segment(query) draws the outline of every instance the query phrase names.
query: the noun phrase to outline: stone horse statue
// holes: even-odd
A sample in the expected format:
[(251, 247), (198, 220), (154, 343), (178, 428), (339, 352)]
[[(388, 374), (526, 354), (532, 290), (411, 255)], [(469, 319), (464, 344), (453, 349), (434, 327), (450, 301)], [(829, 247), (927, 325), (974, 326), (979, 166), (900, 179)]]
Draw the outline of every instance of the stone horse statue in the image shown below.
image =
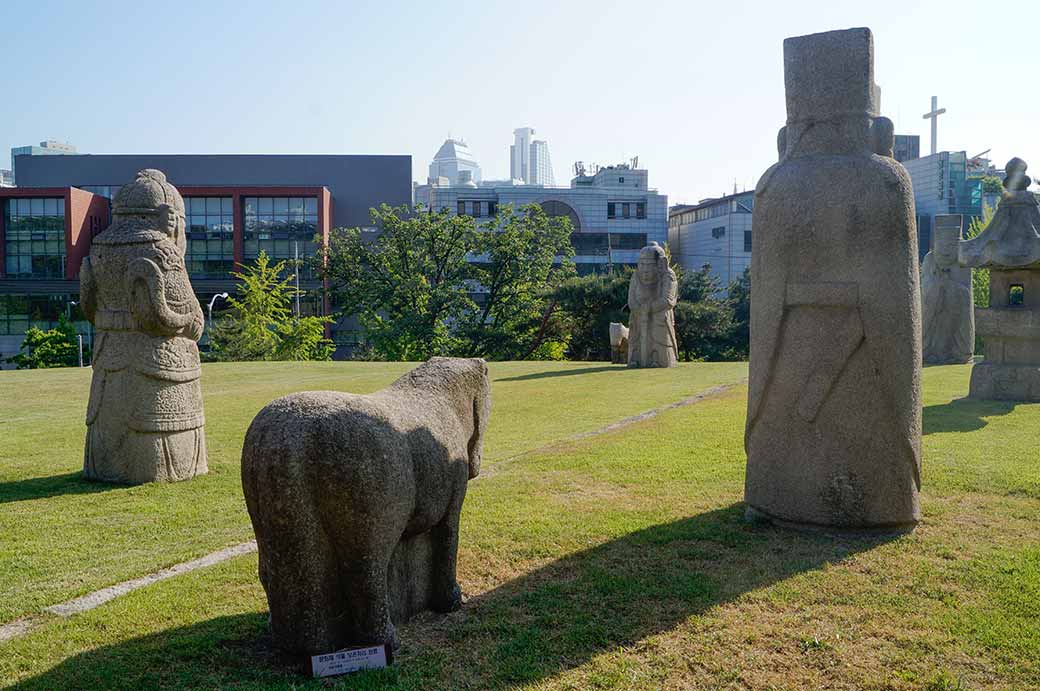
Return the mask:
[(394, 627), (422, 610), (449, 612), (461, 607), (461, 592), (456, 580), (459, 520), (468, 480), (478, 475), (491, 403), (487, 364), (481, 359), (433, 358), (375, 394), (363, 395), (326, 391), (296, 393), (273, 401), (258, 413), (247, 432), (242, 453), (242, 484), (259, 549), (259, 576), (269, 601), (272, 635), (277, 646), (291, 653), (320, 654), (360, 645), (387, 644), (392, 651), (399, 645)]

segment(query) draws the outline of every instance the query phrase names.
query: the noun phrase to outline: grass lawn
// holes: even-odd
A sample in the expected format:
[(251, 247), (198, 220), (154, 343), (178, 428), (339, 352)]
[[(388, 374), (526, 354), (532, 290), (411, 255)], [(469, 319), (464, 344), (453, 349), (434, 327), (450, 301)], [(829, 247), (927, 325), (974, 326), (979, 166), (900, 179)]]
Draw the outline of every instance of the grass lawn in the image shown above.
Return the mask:
[[(448, 617), (425, 615), (401, 629), (400, 664), (389, 670), (338, 679), (338, 688), (477, 688), (990, 689), (1040, 689), (1040, 406), (959, 401), (968, 388), (968, 366), (925, 369), (924, 521), (911, 535), (865, 538), (807, 535), (748, 525), (742, 521), (744, 386), (602, 436), (559, 444), (494, 467), (501, 460), (744, 376), (742, 365), (687, 365), (675, 371), (638, 372), (592, 364), (505, 363), (492, 366), (495, 405), (487, 445), (488, 476), (471, 484), (464, 512), (459, 571), (468, 604)], [(0, 373), (0, 621), (251, 537), (238, 483), (238, 450), (246, 424), (262, 403), (287, 391), (309, 388), (372, 391), (408, 368), (402, 364), (267, 365), (210, 365), (204, 370), (212, 474), (182, 485), (106, 489), (77, 480), (86, 379), (85, 372)], [(53, 618), (25, 637), (0, 644), (0, 679), (27, 689), (90, 688), (321, 688), (324, 684), (286, 673), (272, 658), (265, 635), (266, 606), (253, 554), (159, 583), (67, 620)]]

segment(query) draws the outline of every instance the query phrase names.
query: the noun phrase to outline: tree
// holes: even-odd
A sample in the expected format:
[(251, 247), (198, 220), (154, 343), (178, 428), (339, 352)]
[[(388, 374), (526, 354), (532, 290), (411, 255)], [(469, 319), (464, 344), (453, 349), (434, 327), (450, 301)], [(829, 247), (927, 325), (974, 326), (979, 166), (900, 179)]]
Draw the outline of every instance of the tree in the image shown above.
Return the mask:
[(747, 360), (749, 356), (750, 344), (750, 311), (751, 289), (750, 269), (748, 267), (738, 279), (730, 284), (725, 302), (731, 313), (731, 328), (728, 340), (728, 350), (725, 360)]
[(481, 287), (478, 309), (469, 312), (464, 316), (465, 325), (462, 330), (468, 354), (494, 359), (526, 359), (540, 352), (543, 358), (562, 351), (559, 330), (550, 328), (557, 303), (551, 299), (552, 292), (574, 273), (573, 264), (570, 260), (574, 253), (570, 238), (572, 227), (568, 216), (548, 217), (539, 205), (526, 205), (516, 210), (508, 204), (502, 207), (496, 217), (481, 227), (473, 254), (481, 259), (470, 266), (470, 278)]
[(405, 206), (393, 208), (385, 204), (370, 212), (377, 233), (367, 233), (358, 228), (333, 230), (318, 267), (329, 282), (334, 304), (344, 314), (357, 316), (365, 332), (366, 345), (379, 357), (390, 360), (424, 360), (435, 355), (449, 355), (461, 348), (459, 339), (449, 326), (460, 322), (477, 307), (469, 295), (467, 253), (476, 248), (477, 231), (474, 219), (468, 216), (452, 216), (446, 210), (434, 212), (417, 207), (413, 213)]
[(479, 228), (472, 217), (421, 208), (383, 206), (372, 211), (375, 234), (356, 229), (335, 229), (320, 264), (340, 312), (358, 316), (371, 355), (390, 360), (423, 360), (435, 355), (481, 356), (491, 359), (552, 357), (561, 351), (555, 308), (548, 295), (572, 270), (569, 219), (548, 217), (536, 204), (515, 210), (506, 204), (494, 218)]
[(1003, 194), (1003, 182), (998, 176), (985, 176), (981, 178), (981, 189), (984, 194)]
[(617, 274), (597, 274), (570, 278), (560, 284), (553, 293), (552, 300), (557, 304), (561, 319), (561, 329), (570, 335), (566, 354), (569, 359), (589, 361), (610, 360), (609, 327), (610, 322), (626, 323), (627, 319), (623, 310), (627, 302), (628, 288), (632, 273), (631, 269), (626, 269)]
[[(975, 306), (981, 308), (988, 308), (990, 303), (989, 280), (989, 270), (985, 268), (972, 268), (972, 275), (973, 293)], [(971, 218), (966, 234), (966, 239), (973, 239), (982, 233), (988, 226), (995, 212), (994, 208), (984, 204), (982, 211), (982, 216)]]
[(675, 325), (679, 356), (684, 361), (699, 360), (716, 361), (730, 359), (730, 338), (733, 328), (731, 314), (724, 302), (709, 298), (700, 302), (679, 301), (674, 310)]
[(46, 331), (34, 326), (29, 327), (26, 332), (18, 354), (8, 358), (8, 362), (16, 365), (18, 369), (53, 368), (79, 366), (79, 345), (75, 329), (66, 319), (64, 315), (60, 315), (57, 326)]
[(235, 297), (227, 298), (232, 309), (211, 329), (209, 359), (221, 361), (284, 360), (329, 360), (335, 346), (324, 335), (325, 325), (333, 320), (329, 317), (302, 317), (293, 314), (292, 303), (297, 293), (293, 285), (294, 273), (282, 278), (287, 262), (281, 261), (272, 266), (266, 253), (261, 251), (253, 265), (233, 274), (239, 281)]

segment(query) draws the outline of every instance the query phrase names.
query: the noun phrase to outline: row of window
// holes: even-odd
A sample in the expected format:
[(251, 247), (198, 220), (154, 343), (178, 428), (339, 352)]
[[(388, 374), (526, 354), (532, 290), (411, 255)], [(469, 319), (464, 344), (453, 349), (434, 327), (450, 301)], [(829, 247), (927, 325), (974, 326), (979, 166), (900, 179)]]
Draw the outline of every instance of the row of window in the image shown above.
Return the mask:
[(466, 200), (457, 200), (457, 215), (461, 216), (466, 215), (476, 218), (493, 217), (497, 215), (497, 201)]
[(604, 256), (608, 254), (608, 250), (639, 250), (647, 245), (647, 235), (643, 233), (606, 233), (584, 232), (571, 234), (571, 242), (576, 255), (587, 256)]
[(619, 218), (626, 219), (633, 217), (637, 219), (646, 219), (646, 202), (608, 202), (607, 207), (607, 219), (615, 219)]
[(65, 274), (66, 251), (65, 244), (64, 198), (33, 198), (29, 199), (9, 199), (5, 201), (3, 210), (5, 237), (5, 275), (10, 278), (63, 278)]
[(734, 213), (752, 213), (754, 205), (754, 196), (749, 194), (738, 199), (733, 199), (685, 212), (671, 218), (669, 222), (670, 226), (687, 225), (697, 221), (701, 221)]

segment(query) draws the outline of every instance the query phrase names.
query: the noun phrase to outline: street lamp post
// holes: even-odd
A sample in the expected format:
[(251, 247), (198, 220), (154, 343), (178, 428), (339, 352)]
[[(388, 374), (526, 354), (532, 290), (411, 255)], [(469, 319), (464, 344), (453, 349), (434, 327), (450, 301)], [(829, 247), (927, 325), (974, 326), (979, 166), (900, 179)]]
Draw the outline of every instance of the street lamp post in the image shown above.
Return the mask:
[(211, 299), (208, 306), (208, 317), (209, 325), (212, 329), (212, 311), (215, 301), (219, 298), (226, 300), (230, 295), (226, 292), (223, 293), (215, 294)]
[[(81, 369), (83, 366), (83, 335), (77, 333), (78, 349), (78, 364)], [(72, 306), (77, 305), (78, 301), (69, 301), (66, 306), (67, 318), (70, 325), (72, 321), (71, 316), (71, 310)]]

